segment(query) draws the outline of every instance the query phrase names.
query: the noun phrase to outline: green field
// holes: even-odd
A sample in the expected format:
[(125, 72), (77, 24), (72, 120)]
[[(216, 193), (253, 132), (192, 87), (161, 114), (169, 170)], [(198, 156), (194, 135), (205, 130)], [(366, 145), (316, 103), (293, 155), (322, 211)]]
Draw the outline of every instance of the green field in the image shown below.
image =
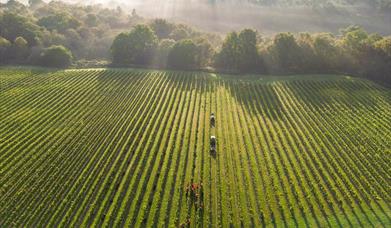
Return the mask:
[[(177, 226), (188, 221), (190, 226), (235, 227), (286, 226), (313, 227), (338, 226), (391, 227), (391, 90), (365, 80), (341, 76), (305, 76), (263, 77), (247, 76), (239, 80), (232, 77), (213, 74), (132, 70), (106, 70), (102, 69), (54, 71), (2, 68), (0, 75), (0, 227), (85, 226)], [(197, 199), (187, 196), (185, 188), (191, 183), (203, 183)], [(209, 153), (209, 138), (212, 134), (217, 136), (217, 154)], [(210, 128), (209, 116), (212, 111), (217, 117), (216, 128)]]

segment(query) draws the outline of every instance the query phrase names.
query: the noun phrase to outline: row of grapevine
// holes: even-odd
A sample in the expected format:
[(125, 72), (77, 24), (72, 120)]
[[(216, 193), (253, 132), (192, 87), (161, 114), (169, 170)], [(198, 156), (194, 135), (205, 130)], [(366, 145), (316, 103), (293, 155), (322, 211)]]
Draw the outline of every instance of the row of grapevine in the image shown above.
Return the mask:
[[(87, 70), (47, 71), (19, 69), (0, 69), (0, 226), (128, 226), (132, 227), (169, 226), (243, 226), (247, 227), (274, 226), (391, 226), (391, 164), (391, 107), (389, 90), (364, 80), (334, 77), (312, 80), (307, 77), (276, 81), (236, 80), (206, 73), (92, 69)], [(218, 141), (217, 154), (209, 152), (209, 136), (216, 135)], [(196, 198), (190, 197), (187, 187), (195, 183), (200, 189)], [(210, 129), (209, 116), (213, 111), (216, 115), (216, 129)]]

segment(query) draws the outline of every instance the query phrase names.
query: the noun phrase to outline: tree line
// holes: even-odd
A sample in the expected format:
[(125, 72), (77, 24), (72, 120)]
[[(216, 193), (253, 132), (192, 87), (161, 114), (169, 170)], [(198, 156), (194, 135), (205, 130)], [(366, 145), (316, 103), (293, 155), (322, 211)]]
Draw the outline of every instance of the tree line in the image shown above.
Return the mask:
[(342, 30), (338, 36), (328, 33), (319, 33), (315, 34), (305, 33), (294, 34), (290, 33), (279, 33), (272, 37), (263, 37), (253, 29), (245, 29), (239, 32), (228, 33), (219, 48), (215, 48), (205, 39), (181, 39), (177, 40), (169, 39), (161, 34), (169, 34), (169, 23), (158, 18), (149, 25), (137, 25), (128, 33), (121, 33), (115, 38), (111, 48), (114, 66), (150, 66), (173, 69), (185, 69), (190, 70), (212, 68), (219, 72), (235, 73), (239, 74), (250, 73), (275, 74), (296, 74), (325, 73), (346, 74), (363, 76), (389, 85), (391, 76), (391, 37), (384, 37), (378, 34), (368, 34), (362, 27), (352, 26)]
[(110, 65), (124, 67), (129, 66), (163, 68), (185, 70), (208, 70), (220, 72), (242, 74), (248, 73), (279, 74), (330, 73), (364, 76), (390, 85), (391, 59), (391, 37), (367, 33), (362, 27), (352, 26), (341, 30), (339, 35), (327, 33), (301, 33), (297, 34), (287, 33), (280, 33), (273, 36), (265, 36), (252, 29), (245, 29), (241, 31), (228, 33), (223, 38), (219, 35), (201, 32), (187, 25), (174, 23), (161, 19), (145, 19), (137, 15), (135, 9), (129, 14), (120, 8), (108, 9), (101, 6), (79, 6), (56, 1), (48, 3), (38, 0), (30, 0), (28, 6), (12, 0), (0, 5), (0, 64), (23, 64), (53, 67), (67, 67), (71, 64), (82, 67)]

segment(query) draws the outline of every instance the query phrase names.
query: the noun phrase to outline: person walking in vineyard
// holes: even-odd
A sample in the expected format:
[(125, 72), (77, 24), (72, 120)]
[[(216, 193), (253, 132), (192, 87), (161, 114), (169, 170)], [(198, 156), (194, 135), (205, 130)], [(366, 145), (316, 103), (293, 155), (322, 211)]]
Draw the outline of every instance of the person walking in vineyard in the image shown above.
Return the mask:
[(213, 112), (210, 117), (210, 121), (211, 127), (215, 127), (216, 121), (215, 115)]

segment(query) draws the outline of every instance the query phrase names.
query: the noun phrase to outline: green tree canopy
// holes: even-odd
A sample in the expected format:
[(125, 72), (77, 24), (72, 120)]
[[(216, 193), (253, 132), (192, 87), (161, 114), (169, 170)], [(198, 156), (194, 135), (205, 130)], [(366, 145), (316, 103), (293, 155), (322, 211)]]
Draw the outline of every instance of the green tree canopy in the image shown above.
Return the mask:
[(52, 46), (48, 48), (47, 48), (42, 52), (40, 62), (41, 65), (49, 67), (65, 68), (67, 67), (71, 64), (72, 60), (72, 53), (68, 49), (63, 46)]
[(14, 42), (14, 45), (19, 48), (28, 48), (28, 42), (22, 37), (17, 37)]
[(230, 32), (226, 37), (222, 45), (222, 47), (220, 51), (216, 56), (215, 65), (220, 68), (224, 68), (228, 70), (236, 70), (238, 69), (239, 47), (239, 38), (237, 33), (235, 32)]
[(273, 41), (273, 45), (271, 48), (272, 53), (277, 63), (281, 68), (281, 70), (290, 73), (296, 73), (300, 71), (302, 63), (301, 50), (295, 39), (294, 35), (290, 33), (280, 33), (275, 36)]
[(11, 42), (4, 38), (0, 36), (0, 64), (2, 64), (6, 63), (7, 57), (7, 51), (11, 46)]
[(382, 51), (390, 58), (391, 58), (391, 37), (387, 37), (385, 38), (384, 38), (376, 42), (374, 45), (376, 48)]
[(8, 40), (16, 40), (14, 39), (20, 36), (25, 38), (30, 46), (34, 46), (38, 44), (39, 40), (39, 36), (41, 35), (39, 26), (33, 24), (29, 19), (18, 15), (14, 13), (7, 13), (0, 15), (0, 35)]
[(366, 42), (369, 36), (367, 32), (362, 28), (357, 26), (351, 26), (346, 29), (342, 31), (343, 37), (341, 41), (341, 43), (344, 47), (357, 54), (362, 49)]
[(155, 19), (150, 23), (150, 27), (152, 28), (159, 39), (164, 39), (169, 38), (169, 36), (175, 27), (174, 25), (168, 22), (164, 19)]
[(223, 43), (222, 47), (220, 51), (216, 56), (215, 63), (217, 67), (227, 69), (231, 71), (240, 72), (254, 72), (258, 70), (259, 66), (260, 59), (259, 54), (257, 48), (257, 35), (256, 31), (249, 29), (243, 29), (239, 34), (235, 32), (228, 34)]
[(176, 43), (169, 54), (168, 59), (168, 66), (175, 69), (192, 69), (196, 67), (197, 63), (197, 58), (196, 60), (197, 52), (197, 46), (190, 40), (181, 40)]
[(170, 38), (175, 40), (178, 41), (180, 40), (189, 38), (189, 35), (188, 31), (184, 28), (178, 27), (180, 28), (175, 28), (170, 34), (169, 36)]
[(78, 28), (81, 24), (81, 22), (71, 16), (68, 15), (64, 13), (57, 13), (55, 14), (40, 18), (38, 21), (38, 25), (42, 26), (49, 30), (66, 31), (64, 30), (70, 29), (74, 29)]
[(90, 13), (88, 14), (87, 15), (85, 21), (85, 23), (89, 26), (94, 27), (98, 25), (99, 20), (96, 14)]
[(11, 46), (11, 42), (4, 38), (0, 36), (0, 48), (7, 48)]
[(19, 64), (25, 63), (26, 60), (29, 54), (30, 49), (29, 51), (28, 41), (22, 37), (18, 36), (20, 37), (16, 37), (10, 48), (7, 49), (8, 60), (6, 61)]
[(175, 44), (175, 41), (171, 39), (164, 39), (159, 42), (159, 43), (154, 60), (153, 65), (160, 67), (165, 67), (167, 66), (168, 56), (172, 49)]
[(113, 63), (122, 65), (130, 64), (145, 65), (151, 63), (155, 50), (158, 44), (158, 40), (156, 35), (150, 27), (145, 25), (138, 25), (129, 33), (122, 33), (117, 36), (114, 41), (111, 48), (112, 53), (113, 57)]
[(197, 38), (193, 41), (197, 47), (196, 63), (197, 66), (202, 67), (209, 66), (210, 62), (211, 64), (211, 59), (214, 54), (214, 50), (212, 46), (208, 40), (200, 37), (201, 38)]
[(259, 55), (257, 49), (257, 35), (256, 31), (250, 29), (246, 29), (241, 31), (238, 37), (239, 42), (238, 53), (239, 56), (238, 69), (241, 72), (252, 72), (256, 71), (258, 62), (259, 62)]

